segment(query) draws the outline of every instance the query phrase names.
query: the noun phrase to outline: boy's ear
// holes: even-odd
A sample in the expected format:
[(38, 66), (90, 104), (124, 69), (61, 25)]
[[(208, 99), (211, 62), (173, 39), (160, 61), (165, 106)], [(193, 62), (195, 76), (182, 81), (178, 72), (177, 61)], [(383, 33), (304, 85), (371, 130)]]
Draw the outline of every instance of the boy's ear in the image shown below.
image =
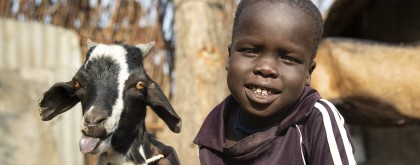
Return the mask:
[(181, 129), (181, 125), (182, 125), (181, 119), (177, 114), (170, 103), (168, 99), (160, 88), (154, 81), (150, 80), (150, 82), (147, 88), (147, 93), (146, 104), (150, 106), (155, 113), (165, 122), (172, 132), (179, 133)]
[(229, 44), (228, 47), (228, 58), (226, 59), (225, 68), (228, 72), (230, 64), (231, 52), (231, 44)]
[(316, 67), (316, 62), (313, 60), (311, 60), (309, 68), (309, 73), (306, 79), (306, 85), (310, 85), (311, 79), (311, 75), (314, 70)]
[(316, 62), (313, 60), (311, 60), (310, 65), (309, 72), (310, 76), (316, 67)]
[(75, 95), (76, 90), (74, 88), (71, 84), (73, 83), (69, 82), (61, 82), (53, 85), (49, 90), (44, 93), (42, 98), (39, 101), (39, 107), (40, 107), (39, 111), (41, 118), (45, 121), (53, 119), (56, 116), (70, 109), (79, 102), (79, 100)]

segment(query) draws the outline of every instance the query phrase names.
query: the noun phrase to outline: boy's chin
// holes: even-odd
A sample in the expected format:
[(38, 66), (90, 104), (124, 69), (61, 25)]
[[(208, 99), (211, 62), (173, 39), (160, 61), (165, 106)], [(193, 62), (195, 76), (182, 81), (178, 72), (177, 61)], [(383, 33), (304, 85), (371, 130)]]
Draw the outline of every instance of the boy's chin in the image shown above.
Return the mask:
[(271, 104), (262, 104), (255, 102), (251, 101), (249, 102), (250, 106), (251, 107), (246, 108), (247, 110), (248, 111), (253, 115), (262, 117), (271, 115), (273, 113), (269, 111), (272, 111), (270, 107)]
[(275, 102), (271, 102), (270, 104), (261, 104), (258, 102), (256, 102), (249, 100), (249, 105), (248, 107), (244, 107), (249, 114), (258, 118), (267, 118), (278, 115), (279, 113), (282, 114), (284, 113), (280, 111), (286, 111), (290, 110), (291, 106), (279, 104)]

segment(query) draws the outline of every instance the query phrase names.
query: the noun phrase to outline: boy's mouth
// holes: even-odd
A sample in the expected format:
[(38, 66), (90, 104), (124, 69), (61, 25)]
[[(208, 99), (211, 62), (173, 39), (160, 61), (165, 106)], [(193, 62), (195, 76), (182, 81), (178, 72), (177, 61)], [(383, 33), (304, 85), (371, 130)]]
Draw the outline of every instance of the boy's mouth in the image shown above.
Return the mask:
[(246, 87), (245, 93), (246, 92), (247, 97), (251, 100), (257, 103), (264, 104), (270, 103), (276, 99), (281, 92), (281, 91), (271, 88), (258, 86), (254, 85), (249, 85), (244, 87)]

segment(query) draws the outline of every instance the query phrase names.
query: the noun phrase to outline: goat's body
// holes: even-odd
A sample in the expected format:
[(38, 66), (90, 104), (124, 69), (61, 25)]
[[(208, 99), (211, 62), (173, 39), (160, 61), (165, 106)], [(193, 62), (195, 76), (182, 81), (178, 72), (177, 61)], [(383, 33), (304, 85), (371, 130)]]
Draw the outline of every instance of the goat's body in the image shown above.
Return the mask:
[(334, 101), (336, 105), (349, 122), (353, 124), (374, 125), (398, 125), (410, 123), (420, 123), (420, 102), (417, 101), (420, 94), (420, 88), (417, 87), (420, 82), (420, 46), (405, 46), (374, 43), (373, 42), (334, 38), (324, 40), (320, 45), (316, 60), (317, 66), (312, 75), (311, 86), (318, 90), (321, 95), (325, 98)]
[[(97, 165), (106, 165), (110, 164), (127, 165), (131, 165), (146, 164), (146, 160), (140, 162), (136, 162), (135, 159), (130, 159), (130, 157), (129, 156), (118, 152), (113, 150), (112, 148), (104, 153), (100, 154), (98, 160)], [(144, 152), (142, 146), (141, 146), (137, 148), (137, 153), (141, 155), (143, 155), (140, 153)], [(136, 158), (139, 159), (144, 159), (142, 158)], [(144, 157), (146, 157), (145, 155), (144, 153)], [(134, 147), (133, 149), (135, 149)]]
[(135, 160), (141, 159), (139, 158), (133, 159), (126, 155), (120, 153), (113, 150), (110, 150), (105, 153), (100, 154), (98, 160), (97, 165), (119, 164), (124, 165), (137, 165), (142, 164), (140, 165), (154, 163), (164, 158), (164, 155), (162, 154), (151, 156), (148, 159), (145, 153), (144, 154), (144, 150), (143, 146), (139, 146), (141, 147), (138, 147), (136, 152), (138, 152), (141, 156), (142, 154), (142, 158), (147, 158), (147, 159), (144, 159), (144, 161), (136, 162)]

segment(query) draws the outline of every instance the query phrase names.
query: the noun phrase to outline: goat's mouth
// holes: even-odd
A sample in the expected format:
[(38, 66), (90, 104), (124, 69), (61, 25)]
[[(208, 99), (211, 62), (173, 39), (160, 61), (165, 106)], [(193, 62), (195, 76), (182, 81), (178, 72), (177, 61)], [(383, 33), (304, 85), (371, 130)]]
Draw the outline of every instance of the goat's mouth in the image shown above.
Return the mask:
[(97, 137), (93, 137), (85, 135), (83, 135), (79, 142), (80, 151), (83, 153), (94, 153), (98, 152), (97, 149), (101, 144), (101, 143), (105, 141), (109, 138), (111, 134), (108, 135), (102, 138)]

